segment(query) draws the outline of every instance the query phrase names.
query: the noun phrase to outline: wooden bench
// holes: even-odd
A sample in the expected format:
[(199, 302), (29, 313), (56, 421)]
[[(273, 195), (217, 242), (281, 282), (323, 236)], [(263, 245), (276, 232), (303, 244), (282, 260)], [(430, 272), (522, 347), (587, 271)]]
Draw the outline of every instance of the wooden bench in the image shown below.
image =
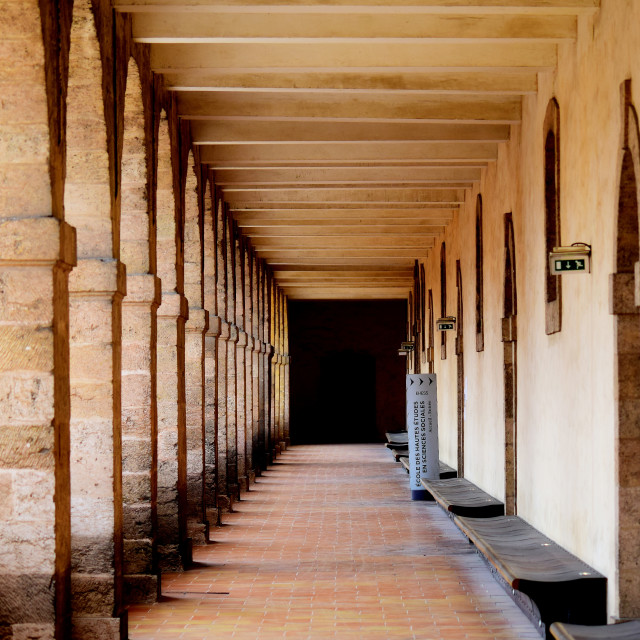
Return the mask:
[(408, 446), (408, 431), (401, 431), (399, 432), (386, 432), (385, 434), (387, 441), (390, 445), (403, 445)]
[[(457, 471), (451, 467), (440, 461), (439, 463), (440, 471), (440, 478), (443, 479), (449, 478), (453, 478), (457, 477)], [(409, 474), (409, 460), (408, 456), (404, 457), (404, 456), (399, 458), (399, 460), (407, 472)]]
[(504, 503), (496, 499), (466, 479), (455, 477), (451, 479), (430, 480), (422, 478), (421, 483), (439, 505), (447, 512), (452, 515), (482, 518), (489, 518), (504, 515)]
[(550, 631), (552, 637), (558, 640), (595, 640), (599, 639), (622, 640), (637, 640), (640, 636), (640, 620), (633, 620), (616, 624), (608, 625), (589, 626), (566, 624), (557, 622), (551, 625)]
[(606, 625), (607, 615), (606, 605), (607, 585), (606, 578), (575, 556), (564, 549), (517, 516), (505, 516), (493, 518), (467, 518), (455, 515), (454, 521), (487, 561), (494, 575), (521, 608), (548, 638), (552, 638), (549, 627), (554, 622), (588, 625)]

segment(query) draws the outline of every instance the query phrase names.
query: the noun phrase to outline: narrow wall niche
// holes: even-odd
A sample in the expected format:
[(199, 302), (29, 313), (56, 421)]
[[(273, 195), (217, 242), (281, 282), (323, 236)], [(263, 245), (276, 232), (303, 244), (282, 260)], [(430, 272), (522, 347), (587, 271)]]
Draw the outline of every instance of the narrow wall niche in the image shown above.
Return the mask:
[(516, 265), (515, 260), (515, 243), (512, 213), (506, 213), (504, 226), (505, 232), (504, 287), (502, 330), (502, 336), (504, 360), (504, 414), (505, 436), (505, 505), (506, 515), (515, 515), (517, 511), (517, 321)]
[[(441, 246), (440, 265), (440, 294), (441, 298), (440, 311), (440, 317), (446, 317), (446, 247), (444, 241)], [(447, 355), (446, 350), (446, 331), (441, 331), (441, 359), (445, 360)]]
[(464, 351), (463, 328), (463, 296), (462, 275), (461, 271), (460, 260), (456, 260), (457, 314), (456, 356), (457, 363), (457, 465), (458, 477), (464, 477), (464, 397), (465, 393), (464, 386)]
[(475, 279), (476, 287), (476, 316), (475, 320), (476, 326), (476, 351), (480, 352), (484, 350), (484, 278), (483, 255), (483, 220), (482, 197), (479, 193), (476, 200), (476, 227), (475, 231), (476, 247)]
[(637, 113), (631, 101), (631, 80), (622, 83), (621, 92), (622, 120), (623, 125), (620, 163), (617, 217), (616, 272), (611, 277), (611, 311), (616, 317), (616, 387), (618, 391), (618, 499), (619, 527), (618, 532), (619, 618), (640, 617), (640, 583), (637, 578), (637, 550), (640, 543), (640, 524), (634, 515), (637, 511), (637, 496), (640, 489), (640, 461), (635, 453), (640, 445), (640, 399), (637, 392), (637, 381), (640, 374), (640, 315), (638, 307), (638, 261), (640, 257), (639, 209), (640, 195), (640, 138)]
[(550, 273), (548, 254), (556, 246), (560, 246), (561, 242), (560, 223), (560, 118), (557, 100), (553, 98), (548, 105), (543, 128), (544, 144), (544, 178), (545, 200), (545, 332), (549, 335), (560, 331), (562, 322), (562, 294), (561, 277)]
[(434, 317), (433, 294), (432, 289), (428, 289), (428, 308), (429, 312), (428, 331), (428, 346), (427, 355), (428, 373), (433, 374), (434, 372)]

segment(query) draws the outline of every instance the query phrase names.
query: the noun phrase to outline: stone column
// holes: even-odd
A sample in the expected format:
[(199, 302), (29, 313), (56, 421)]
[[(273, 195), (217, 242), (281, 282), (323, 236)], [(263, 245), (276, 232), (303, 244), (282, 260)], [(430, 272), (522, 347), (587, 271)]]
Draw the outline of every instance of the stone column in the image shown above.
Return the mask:
[(206, 520), (204, 502), (204, 387), (205, 365), (204, 361), (205, 335), (208, 328), (208, 312), (198, 307), (189, 307), (189, 317), (185, 329), (185, 358), (186, 426), (187, 507), (188, 535), (194, 544), (202, 545), (208, 542), (208, 524)]
[(247, 342), (244, 355), (245, 361), (245, 408), (246, 450), (246, 462), (247, 490), (255, 480), (254, 449), (253, 391), (253, 350), (254, 340), (252, 336), (247, 333)]
[[(71, 525), (73, 638), (113, 638), (126, 633), (126, 613), (122, 608), (122, 506), (121, 393), (121, 301), (126, 292), (126, 272), (123, 264), (115, 259), (86, 258), (79, 261), (69, 278), (70, 306), (69, 310), (71, 393)], [(151, 502), (150, 478), (140, 485), (135, 499), (140, 502)]]
[(245, 355), (247, 343), (247, 335), (245, 331), (239, 329), (236, 347), (236, 420), (237, 442), (237, 470), (239, 491), (246, 491), (248, 488), (248, 484), (246, 460), (246, 447), (247, 441), (245, 400), (246, 402), (246, 391), (245, 384), (246, 378)]
[(160, 567), (164, 571), (178, 571), (191, 559), (191, 542), (187, 537), (186, 514), (186, 440), (185, 433), (186, 421), (184, 387), (185, 365), (184, 357), (185, 323), (189, 316), (188, 303), (184, 296), (175, 292), (164, 290), (162, 296), (162, 303), (158, 310), (158, 518), (158, 548)]
[[(4, 436), (0, 440), (0, 592), (3, 596), (0, 613), (11, 637), (28, 637), (30, 633), (41, 633), (43, 637), (69, 638), (70, 598), (69, 359), (68, 273), (76, 261), (74, 228), (52, 216), (0, 219), (0, 398), (0, 430)], [(33, 532), (28, 539), (22, 534), (26, 530)]]
[(226, 372), (227, 378), (226, 412), (227, 420), (227, 488), (232, 501), (236, 500), (239, 495), (238, 472), (238, 448), (236, 414), (236, 346), (239, 336), (238, 327), (232, 324), (229, 327), (229, 337), (227, 343), (227, 368)]
[(284, 365), (284, 432), (285, 446), (288, 447), (291, 445), (290, 430), (290, 365), (291, 359), (289, 355), (286, 355)]
[(209, 327), (205, 335), (205, 455), (204, 478), (205, 502), (205, 512), (208, 523), (216, 525), (220, 523), (217, 498), (218, 492), (216, 477), (218, 465), (218, 434), (217, 413), (218, 395), (217, 372), (218, 338), (221, 333), (221, 319), (217, 316), (209, 316)]
[(157, 309), (161, 302), (161, 281), (155, 275), (141, 274), (127, 275), (127, 295), (122, 304), (122, 428), (123, 484), (124, 584), (126, 602), (154, 602), (159, 595), (160, 577), (156, 556), (157, 504), (157, 427), (156, 382), (157, 358), (156, 350), (157, 336)]
[(266, 414), (268, 417), (268, 429), (267, 427), (268, 437), (267, 450), (271, 461), (275, 460), (277, 453), (276, 446), (277, 442), (275, 426), (275, 385), (274, 364), (275, 350), (272, 344), (265, 345), (266, 357), (266, 383), (267, 409)]
[(230, 333), (230, 325), (222, 320), (220, 327), (220, 333), (217, 342), (217, 421), (217, 463), (216, 467), (217, 485), (217, 505), (223, 511), (230, 511), (232, 506), (227, 481), (227, 355), (227, 345)]
[(253, 418), (252, 437), (252, 454), (254, 475), (259, 476), (261, 472), (261, 463), (263, 451), (260, 444), (260, 413), (261, 409), (260, 396), (260, 358), (261, 342), (254, 337), (252, 341), (252, 351), (251, 355), (252, 359), (251, 375), (252, 381), (252, 401), (253, 407), (252, 414)]

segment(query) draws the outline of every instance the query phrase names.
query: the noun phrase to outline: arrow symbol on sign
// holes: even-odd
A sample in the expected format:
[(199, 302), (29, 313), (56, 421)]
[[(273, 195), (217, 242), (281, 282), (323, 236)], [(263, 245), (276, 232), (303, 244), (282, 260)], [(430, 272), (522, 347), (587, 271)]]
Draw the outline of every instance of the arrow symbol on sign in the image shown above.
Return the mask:
[(422, 385), (424, 381), (423, 379), (419, 379), (419, 383), (420, 387)]
[(414, 384), (415, 381), (412, 379), (410, 379), (410, 386)]
[(431, 385), (433, 383), (433, 379), (431, 378), (429, 378), (429, 385)]

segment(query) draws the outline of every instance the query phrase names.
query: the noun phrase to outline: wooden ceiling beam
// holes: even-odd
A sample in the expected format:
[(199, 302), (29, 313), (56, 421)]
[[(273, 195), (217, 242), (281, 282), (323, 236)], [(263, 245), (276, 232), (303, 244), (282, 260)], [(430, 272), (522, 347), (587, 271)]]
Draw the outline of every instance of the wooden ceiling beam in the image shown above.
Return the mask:
[(417, 12), (433, 15), (444, 14), (485, 14), (558, 15), (592, 13), (600, 6), (600, 0), (332, 0), (320, 3), (306, 2), (302, 3), (297, 0), (209, 0), (190, 0), (188, 5), (171, 0), (115, 0), (114, 9), (124, 12), (192, 12), (196, 10), (211, 13), (255, 13), (256, 11), (286, 13), (303, 13), (316, 15), (326, 13), (353, 12), (390, 14), (407, 13), (413, 14)]
[(203, 19), (202, 13), (195, 12), (136, 12), (133, 17), (133, 36), (136, 41), (146, 43), (166, 43), (192, 41), (203, 42), (233, 41), (239, 39), (248, 42), (257, 39), (275, 41), (298, 39), (332, 41), (336, 39), (375, 39), (381, 43), (400, 38), (422, 39), (427, 38), (448, 39), (456, 42), (503, 39), (532, 39), (556, 42), (576, 38), (577, 22), (575, 15), (540, 15), (476, 14), (430, 15), (418, 12), (393, 14), (333, 13), (316, 14), (310, 21), (308, 13), (257, 11), (253, 13), (243, 13), (241, 21), (234, 13), (218, 13), (214, 19)]
[(302, 225), (298, 226), (266, 227), (254, 226), (242, 227), (242, 234), (253, 239), (260, 238), (291, 238), (295, 237), (302, 238), (320, 238), (348, 236), (347, 242), (356, 237), (371, 237), (381, 235), (388, 236), (394, 234), (434, 237), (444, 232), (445, 225), (373, 225), (365, 224), (332, 226), (320, 224), (309, 226)]
[(388, 69), (392, 67), (408, 70), (454, 68), (458, 70), (523, 69), (549, 70), (555, 67), (557, 60), (557, 47), (555, 43), (525, 41), (515, 45), (510, 42), (455, 43), (434, 41), (407, 41), (388, 43), (382, 47), (374, 42), (299, 43), (283, 42), (272, 44), (265, 42), (217, 44), (155, 44), (151, 50), (151, 67), (154, 72), (161, 73), (180, 70), (221, 68), (232, 69), (256, 69), (273, 68), (297, 71), (312, 69), (327, 71), (334, 69)]
[(232, 203), (259, 203), (263, 202), (272, 203), (280, 202), (299, 203), (375, 203), (386, 204), (395, 202), (402, 203), (431, 203), (445, 205), (464, 204), (465, 195), (463, 190), (449, 189), (410, 188), (404, 189), (355, 188), (273, 189), (269, 191), (233, 188), (223, 190), (225, 201)]
[(320, 210), (312, 209), (275, 211), (270, 209), (248, 211), (235, 209), (231, 209), (234, 218), (240, 227), (245, 226), (280, 226), (294, 224), (329, 224), (333, 225), (362, 223), (401, 224), (405, 223), (412, 224), (446, 223), (453, 219), (455, 211), (451, 209), (422, 208), (394, 210), (390, 209), (351, 209), (337, 208), (335, 209)]
[(253, 164), (262, 166), (273, 163), (285, 163), (308, 164), (321, 162), (326, 166), (334, 165), (341, 166), (346, 162), (414, 162), (418, 160), (439, 160), (455, 162), (469, 160), (492, 161), (497, 159), (497, 144), (492, 142), (394, 142), (372, 141), (371, 143), (357, 142), (346, 144), (268, 144), (261, 145), (242, 144), (202, 146), (201, 151), (201, 162), (220, 168), (241, 162), (246, 166)]
[(182, 92), (178, 94), (178, 109), (183, 119), (222, 121), (225, 125), (230, 122), (291, 123), (303, 123), (306, 127), (321, 122), (345, 122), (406, 123), (417, 124), (422, 121), (449, 122), (466, 121), (493, 124), (509, 124), (521, 121), (521, 98), (517, 96), (483, 96), (455, 94), (422, 95), (410, 94), (370, 94), (362, 93), (346, 95), (339, 91), (315, 93), (265, 92)]

